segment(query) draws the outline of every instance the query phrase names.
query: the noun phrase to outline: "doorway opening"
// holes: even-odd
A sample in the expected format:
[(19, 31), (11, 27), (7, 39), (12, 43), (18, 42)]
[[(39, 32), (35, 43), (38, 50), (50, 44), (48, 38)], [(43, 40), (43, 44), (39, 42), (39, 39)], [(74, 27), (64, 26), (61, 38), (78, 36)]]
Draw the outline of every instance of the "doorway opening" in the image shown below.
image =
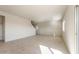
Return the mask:
[(3, 41), (4, 43), (5, 39), (5, 16), (0, 15), (0, 41)]

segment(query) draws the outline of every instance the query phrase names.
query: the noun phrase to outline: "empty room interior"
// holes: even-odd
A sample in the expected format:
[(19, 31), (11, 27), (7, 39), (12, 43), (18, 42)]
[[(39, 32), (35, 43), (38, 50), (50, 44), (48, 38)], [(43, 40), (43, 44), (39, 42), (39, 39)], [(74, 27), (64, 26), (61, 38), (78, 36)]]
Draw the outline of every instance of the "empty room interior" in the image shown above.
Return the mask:
[(74, 54), (78, 52), (76, 41), (75, 28), (75, 7), (77, 6), (71, 5), (0, 5), (0, 54)]

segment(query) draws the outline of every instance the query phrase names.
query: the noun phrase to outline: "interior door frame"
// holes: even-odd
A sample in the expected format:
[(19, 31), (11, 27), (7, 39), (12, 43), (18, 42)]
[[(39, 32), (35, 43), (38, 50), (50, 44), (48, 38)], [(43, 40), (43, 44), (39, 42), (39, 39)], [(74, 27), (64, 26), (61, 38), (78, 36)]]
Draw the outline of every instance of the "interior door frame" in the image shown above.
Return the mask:
[(2, 41), (5, 42), (5, 16), (1, 15), (0, 15), (2, 18)]

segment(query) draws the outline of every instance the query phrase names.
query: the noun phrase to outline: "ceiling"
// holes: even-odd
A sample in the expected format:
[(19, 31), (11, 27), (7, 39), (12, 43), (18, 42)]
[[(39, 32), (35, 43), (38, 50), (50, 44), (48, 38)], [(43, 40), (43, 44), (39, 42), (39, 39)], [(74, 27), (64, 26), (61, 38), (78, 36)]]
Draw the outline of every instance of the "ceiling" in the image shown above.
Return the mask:
[(8, 12), (16, 15), (28, 18), (36, 22), (46, 21), (51, 20), (61, 20), (65, 11), (67, 6), (63, 5), (0, 5), (0, 10)]

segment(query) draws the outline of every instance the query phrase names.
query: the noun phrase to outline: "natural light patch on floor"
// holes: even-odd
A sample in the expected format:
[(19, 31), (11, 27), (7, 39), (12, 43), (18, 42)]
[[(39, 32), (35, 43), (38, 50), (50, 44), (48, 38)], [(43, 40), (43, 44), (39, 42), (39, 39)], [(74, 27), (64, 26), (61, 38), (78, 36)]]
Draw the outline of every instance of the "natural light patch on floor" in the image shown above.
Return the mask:
[(49, 51), (48, 47), (41, 45), (40, 44), (40, 49), (42, 54), (52, 54), (50, 50)]
[(40, 45), (41, 54), (64, 54), (59, 50), (55, 49), (46, 47), (47, 46)]

